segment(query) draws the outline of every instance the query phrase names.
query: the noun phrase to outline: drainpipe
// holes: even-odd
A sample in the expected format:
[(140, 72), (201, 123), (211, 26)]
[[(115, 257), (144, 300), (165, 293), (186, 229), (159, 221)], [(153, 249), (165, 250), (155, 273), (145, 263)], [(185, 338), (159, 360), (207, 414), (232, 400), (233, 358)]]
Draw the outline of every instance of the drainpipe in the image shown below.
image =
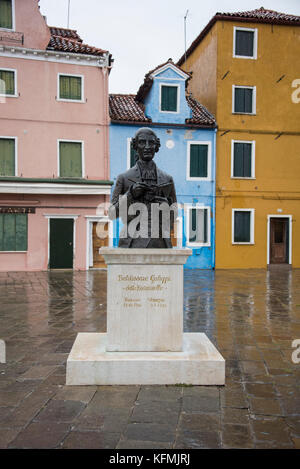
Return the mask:
[(216, 145), (216, 141), (217, 129), (215, 129), (214, 132), (214, 152), (215, 156), (214, 160), (214, 164), (213, 185), (213, 197), (212, 195), (213, 203), (213, 213), (214, 231), (213, 240), (212, 259), (212, 269), (215, 269), (215, 255), (216, 245), (215, 241), (216, 237), (216, 174), (217, 158)]

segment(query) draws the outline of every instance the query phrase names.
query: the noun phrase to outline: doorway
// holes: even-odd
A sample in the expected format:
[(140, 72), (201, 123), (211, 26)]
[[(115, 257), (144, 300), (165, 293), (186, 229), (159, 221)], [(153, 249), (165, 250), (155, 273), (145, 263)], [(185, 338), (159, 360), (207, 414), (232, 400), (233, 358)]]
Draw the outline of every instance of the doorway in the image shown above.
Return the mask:
[(73, 258), (74, 256), (73, 252), (74, 248), (73, 242), (74, 234), (74, 219), (54, 218), (50, 218), (49, 222), (50, 226), (49, 255), (49, 269), (73, 269)]
[(270, 264), (289, 264), (289, 257), (290, 245), (289, 247), (290, 239), (289, 241), (290, 236), (289, 229), (290, 219), (282, 217), (271, 217), (270, 220)]

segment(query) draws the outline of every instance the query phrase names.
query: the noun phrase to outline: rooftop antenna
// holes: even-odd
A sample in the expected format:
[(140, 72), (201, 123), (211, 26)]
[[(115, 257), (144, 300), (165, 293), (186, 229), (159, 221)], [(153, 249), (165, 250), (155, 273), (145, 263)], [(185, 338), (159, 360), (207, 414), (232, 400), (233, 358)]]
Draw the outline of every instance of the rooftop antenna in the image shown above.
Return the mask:
[(68, 30), (69, 29), (69, 25), (70, 15), (70, 0), (68, 0), (68, 13), (67, 26)]
[(184, 18), (184, 35), (185, 51), (185, 72), (186, 70), (186, 21), (188, 13), (189, 10), (187, 10), (185, 15)]

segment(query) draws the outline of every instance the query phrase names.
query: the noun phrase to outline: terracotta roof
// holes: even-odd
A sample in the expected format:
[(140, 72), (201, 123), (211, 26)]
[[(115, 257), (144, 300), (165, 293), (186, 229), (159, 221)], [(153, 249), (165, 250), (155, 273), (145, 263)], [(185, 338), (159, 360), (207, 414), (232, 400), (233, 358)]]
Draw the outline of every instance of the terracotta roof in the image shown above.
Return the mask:
[[(186, 57), (188, 57), (202, 40), (217, 21), (233, 21), (253, 23), (263, 23), (281, 25), (300, 26), (300, 16), (297, 16), (262, 8), (249, 11), (239, 12), (233, 12), (223, 13), (217, 12), (193, 42), (186, 52)], [(183, 64), (185, 60), (185, 55), (184, 53), (177, 63), (179, 66)]]
[(140, 102), (143, 102), (151, 87), (153, 82), (151, 75), (161, 68), (168, 64), (172, 65), (180, 71), (185, 73), (189, 76), (188, 80), (189, 79), (191, 78), (191, 74), (182, 70), (179, 66), (175, 64), (171, 58), (170, 57), (167, 61), (159, 65), (145, 75), (143, 84), (140, 87), (138, 91), (136, 96), (136, 100)]
[(110, 116), (111, 120), (121, 121), (140, 122), (151, 122), (151, 119), (147, 118), (144, 113), (144, 107), (142, 103), (138, 103), (135, 99), (136, 95), (130, 94), (110, 94), (109, 97), (109, 108)]
[(47, 47), (48, 50), (55, 50), (70, 53), (74, 53), (92, 55), (100, 56), (107, 52), (107, 51), (91, 46), (84, 44), (82, 39), (78, 34), (76, 30), (68, 29), (65, 28), (49, 27), (51, 35), (49, 43)]
[[(153, 121), (145, 116), (143, 104), (136, 100), (136, 95), (130, 94), (111, 94), (109, 97), (109, 105), (110, 117), (112, 121), (139, 123), (151, 122)], [(192, 111), (192, 118), (186, 119), (186, 123), (201, 126), (211, 126), (215, 127), (216, 122), (212, 114), (210, 114), (208, 110), (196, 100), (190, 96), (187, 96), (187, 102)]]

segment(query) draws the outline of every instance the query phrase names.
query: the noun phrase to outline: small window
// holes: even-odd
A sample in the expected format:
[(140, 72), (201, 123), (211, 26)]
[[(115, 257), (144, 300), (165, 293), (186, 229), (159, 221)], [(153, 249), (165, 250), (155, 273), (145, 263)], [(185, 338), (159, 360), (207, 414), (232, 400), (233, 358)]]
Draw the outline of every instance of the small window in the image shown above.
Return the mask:
[(0, 138), (0, 176), (15, 176), (15, 158), (16, 146), (16, 142), (14, 138)]
[(15, 71), (11, 70), (7, 70), (1, 69), (0, 72), (0, 95), (9, 96), (15, 96), (16, 94), (15, 75)]
[(232, 172), (231, 176), (237, 178), (254, 178), (254, 142), (246, 142), (232, 141)]
[(177, 112), (178, 102), (178, 86), (172, 86), (162, 85), (161, 88), (161, 111), (173, 112)]
[(210, 241), (209, 238), (209, 208), (189, 208), (188, 225), (188, 244), (203, 245), (209, 245)]
[(257, 29), (238, 28), (234, 28), (234, 57), (251, 58), (256, 58)]
[(27, 251), (27, 214), (0, 214), (0, 251)]
[(79, 101), (83, 101), (82, 82), (82, 77), (76, 76), (63, 75), (59, 75), (59, 99), (62, 100)]
[(60, 141), (59, 144), (59, 176), (61, 177), (82, 178), (82, 142), (68, 142)]
[(251, 209), (249, 210), (245, 210), (233, 209), (233, 243), (249, 244), (253, 244), (254, 240), (254, 231), (253, 227), (254, 223), (253, 217), (255, 212)]
[(130, 140), (130, 150), (129, 165), (130, 165), (128, 169), (134, 167), (138, 159), (138, 155), (136, 151), (133, 147), (132, 140)]
[(192, 142), (188, 142), (187, 167), (187, 180), (200, 179), (209, 179), (210, 177), (211, 167), (210, 142)]
[(255, 114), (256, 110), (255, 109), (255, 87), (242, 87), (234, 86), (233, 89), (234, 93), (233, 94), (233, 112), (236, 113)]
[(0, 0), (0, 28), (11, 29), (13, 29), (13, 13), (12, 9), (13, 5), (12, 4), (12, 0)]

